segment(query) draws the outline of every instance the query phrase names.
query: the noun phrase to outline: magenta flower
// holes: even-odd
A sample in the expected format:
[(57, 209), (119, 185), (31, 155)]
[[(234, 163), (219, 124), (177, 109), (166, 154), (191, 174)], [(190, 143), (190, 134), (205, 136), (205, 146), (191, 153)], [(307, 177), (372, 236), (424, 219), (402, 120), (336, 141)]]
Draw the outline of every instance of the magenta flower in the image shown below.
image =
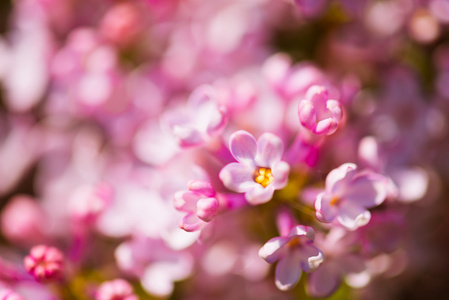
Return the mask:
[(163, 117), (162, 122), (168, 129), (178, 142), (179, 146), (184, 148), (202, 145), (212, 137), (219, 134), (225, 126), (227, 122), (227, 115), (226, 108), (218, 104), (216, 92), (212, 86), (206, 85), (202, 85), (193, 91), (188, 100), (188, 106), (186, 111), (170, 111)]
[(310, 227), (301, 225), (297, 225), (291, 229), (288, 235), (272, 238), (259, 250), (259, 256), (269, 263), (273, 263), (278, 261), (275, 272), (275, 283), (278, 288), (283, 291), (288, 290), (294, 287), (300, 279), (302, 271), (309, 272), (314, 271), (324, 260), (324, 253), (319, 249), (313, 245), (315, 231)]
[(22, 297), (13, 291), (9, 289), (1, 289), (0, 292), (0, 300), (23, 300), (23, 297)]
[(348, 229), (353, 230), (365, 225), (369, 222), (371, 215), (367, 209), (379, 205), (384, 201), (388, 194), (389, 187), (391, 184), (389, 180), (382, 175), (368, 171), (357, 173), (357, 166), (351, 163), (347, 163), (331, 171), (326, 178), (326, 186), (325, 191), (317, 195), (315, 205), (317, 217), (321, 220), (331, 222), (335, 219)]
[(306, 129), (315, 134), (320, 135), (329, 135), (335, 132), (342, 117), (342, 111), (338, 101), (329, 99), (328, 92), (326, 88), (322, 86), (313, 86), (308, 89), (304, 99), (299, 102), (298, 109), (298, 114), (301, 125)]
[(283, 152), (283, 144), (280, 138), (270, 133), (265, 133), (261, 135), (257, 142), (250, 133), (241, 130), (232, 134), (230, 138), (230, 150), (233, 156), (239, 162), (227, 164), (220, 172), (219, 176), (226, 187), (240, 193), (245, 193), (245, 197), (250, 204), (255, 205), (267, 202), (271, 199), (275, 190), (284, 188), (287, 183), (290, 168), (288, 164), (281, 160)]
[(180, 222), (180, 227), (186, 231), (197, 231), (208, 222), (212, 221), (216, 215), (219, 207), (219, 203), (215, 196), (215, 191), (209, 182), (196, 180), (189, 183), (188, 191), (180, 191), (175, 194), (174, 199), (174, 207), (180, 211), (186, 212), (187, 214)]
[(122, 279), (116, 279), (111, 281), (105, 282), (101, 284), (96, 293), (96, 300), (138, 300), (138, 297), (134, 293), (132, 286), (126, 281)]
[(34, 247), (30, 250), (30, 254), (24, 258), (24, 265), (27, 272), (35, 277), (39, 281), (45, 281), (60, 278), (62, 274), (64, 256), (57, 248), (51, 247), (44, 245), (39, 245)]

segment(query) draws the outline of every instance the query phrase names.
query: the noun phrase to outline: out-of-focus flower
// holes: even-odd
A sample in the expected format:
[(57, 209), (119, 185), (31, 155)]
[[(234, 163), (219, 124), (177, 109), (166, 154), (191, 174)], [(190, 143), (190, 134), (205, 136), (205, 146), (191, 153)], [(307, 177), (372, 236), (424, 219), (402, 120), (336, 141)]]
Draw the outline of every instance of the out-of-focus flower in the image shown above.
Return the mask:
[(195, 231), (200, 229), (205, 223), (213, 220), (218, 211), (219, 203), (215, 196), (216, 196), (215, 190), (213, 188), (208, 182), (196, 180), (189, 183), (188, 191), (180, 191), (175, 194), (174, 199), (174, 205), (176, 209), (188, 213), (180, 222), (180, 228), (181, 228), (187, 231)]
[(112, 200), (112, 191), (110, 186), (105, 184), (100, 184), (96, 186), (86, 185), (81, 186), (75, 190), (71, 196), (69, 201), (71, 207), (70, 211), (72, 215), (76, 220), (80, 222), (91, 223), (95, 221), (100, 213), (102, 213), (111, 202)]
[(17, 244), (29, 247), (38, 243), (44, 242), (46, 238), (43, 220), (45, 219), (45, 215), (41, 208), (36, 200), (29, 196), (23, 195), (18, 195), (12, 198), (3, 210), (0, 218), (1, 230), (7, 239)]
[(328, 92), (326, 88), (322, 86), (314, 86), (309, 88), (303, 100), (301, 100), (298, 106), (298, 114), (301, 125), (306, 129), (311, 132), (318, 135), (329, 135), (335, 132), (342, 117), (342, 110), (338, 101), (329, 99)]
[(61, 251), (56, 248), (43, 245), (39, 245), (34, 247), (30, 250), (30, 254), (24, 258), (24, 265), (27, 272), (34, 276), (38, 281), (46, 281), (61, 278), (63, 271), (63, 265), (64, 257)]
[(11, 290), (7, 289), (0, 289), (0, 300), (25, 300), (20, 295)]
[(303, 271), (308, 272), (313, 271), (324, 261), (324, 253), (313, 245), (314, 236), (315, 232), (312, 228), (307, 226), (297, 225), (291, 229), (288, 235), (272, 238), (259, 250), (259, 256), (269, 263), (273, 263), (278, 261), (275, 272), (276, 286), (281, 290), (288, 290), (294, 287), (299, 280)]
[(181, 147), (189, 147), (202, 145), (212, 137), (218, 135), (227, 123), (227, 115), (225, 107), (218, 104), (215, 89), (211, 86), (207, 85), (203, 85), (194, 90), (188, 100), (188, 105), (187, 112), (171, 111), (165, 114), (162, 120), (163, 123), (176, 139)]
[(227, 164), (220, 172), (219, 176), (226, 187), (237, 192), (244, 193), (248, 202), (253, 205), (261, 204), (269, 201), (272, 197), (275, 190), (284, 188), (287, 183), (290, 168), (288, 164), (281, 160), (283, 153), (283, 143), (281, 139), (275, 135), (270, 133), (263, 133), (257, 141), (250, 133), (241, 130), (232, 134), (230, 138), (230, 150), (233, 156), (239, 162)]
[(296, 5), (300, 8), (301, 12), (307, 17), (315, 17), (322, 13), (324, 10), (328, 1), (326, 0), (295, 0)]
[(368, 171), (358, 172), (356, 164), (347, 163), (331, 171), (326, 178), (326, 186), (325, 191), (317, 195), (315, 205), (317, 217), (321, 220), (331, 223), (335, 218), (341, 224), (347, 228), (353, 230), (365, 225), (369, 222), (371, 215), (367, 208), (371, 208), (380, 204), (384, 201), (388, 194), (390, 185), (390, 181), (385, 177), (379, 174)]
[(134, 293), (132, 286), (126, 281), (122, 279), (116, 279), (114, 280), (105, 282), (101, 284), (96, 293), (96, 300), (138, 300), (138, 297)]

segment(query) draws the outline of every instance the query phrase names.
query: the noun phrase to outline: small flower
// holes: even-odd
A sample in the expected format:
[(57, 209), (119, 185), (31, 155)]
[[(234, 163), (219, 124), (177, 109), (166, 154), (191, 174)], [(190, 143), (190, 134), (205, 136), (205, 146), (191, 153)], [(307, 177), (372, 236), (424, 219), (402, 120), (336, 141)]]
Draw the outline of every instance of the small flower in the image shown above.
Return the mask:
[(176, 209), (188, 213), (181, 221), (179, 226), (186, 231), (198, 231), (206, 223), (212, 221), (216, 215), (219, 207), (219, 203), (215, 196), (215, 191), (212, 186), (208, 182), (196, 180), (190, 183), (187, 191), (180, 191), (175, 194), (174, 199), (174, 205)]
[(314, 230), (310, 227), (301, 225), (297, 225), (291, 229), (288, 235), (272, 238), (259, 250), (259, 256), (269, 263), (273, 263), (278, 261), (275, 272), (275, 282), (277, 287), (281, 290), (285, 291), (294, 287), (300, 279), (302, 271), (309, 272), (313, 271), (324, 261), (324, 253), (319, 249), (313, 245), (314, 235)]
[(348, 229), (353, 230), (365, 225), (369, 222), (371, 215), (367, 208), (371, 208), (380, 204), (384, 201), (388, 194), (390, 182), (387, 178), (379, 174), (367, 171), (358, 173), (356, 164), (346, 163), (330, 172), (326, 179), (326, 186), (325, 191), (317, 195), (315, 205), (317, 217), (321, 220), (331, 222), (335, 219)]
[(301, 125), (306, 129), (317, 135), (329, 135), (335, 132), (342, 117), (342, 111), (339, 102), (336, 100), (330, 100), (328, 96), (328, 91), (322, 86), (313, 86), (308, 89), (304, 99), (299, 102), (298, 109), (298, 115)]
[(188, 107), (186, 112), (172, 111), (166, 113), (162, 119), (162, 122), (168, 129), (177, 141), (180, 147), (185, 148), (199, 146), (208, 141), (211, 137), (219, 134), (225, 126), (227, 122), (227, 112), (225, 107), (218, 104), (216, 89), (208, 85), (202, 85), (193, 91), (188, 100)]
[(220, 172), (219, 176), (226, 187), (237, 192), (245, 193), (245, 197), (249, 203), (255, 205), (267, 202), (271, 199), (275, 190), (285, 187), (287, 183), (290, 168), (288, 164), (281, 160), (283, 152), (283, 144), (280, 138), (270, 133), (265, 133), (261, 135), (257, 142), (250, 133), (243, 131), (237, 131), (231, 135), (230, 142), (230, 150), (233, 156), (239, 162), (227, 164)]
[(23, 297), (22, 297), (13, 291), (9, 289), (0, 289), (0, 300), (24, 300)]
[(24, 265), (27, 272), (35, 277), (39, 281), (45, 281), (55, 279), (61, 277), (62, 273), (63, 263), (64, 257), (62, 253), (56, 248), (43, 245), (39, 245), (32, 248), (29, 255), (24, 258)]
[(117, 279), (105, 282), (101, 284), (97, 291), (96, 296), (96, 300), (138, 300), (138, 297), (134, 293), (132, 286), (126, 281), (122, 279)]

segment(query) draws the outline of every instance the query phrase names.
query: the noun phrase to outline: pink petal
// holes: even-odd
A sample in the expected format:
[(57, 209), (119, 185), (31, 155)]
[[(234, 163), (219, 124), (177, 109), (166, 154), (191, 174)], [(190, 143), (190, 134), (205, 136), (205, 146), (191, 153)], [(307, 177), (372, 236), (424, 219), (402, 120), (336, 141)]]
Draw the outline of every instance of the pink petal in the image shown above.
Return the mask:
[(286, 254), (286, 249), (287, 248), (283, 247), (288, 241), (289, 240), (285, 237), (275, 237), (266, 242), (260, 249), (258, 253), (260, 257), (269, 263), (273, 263), (280, 259), (280, 258)]
[(382, 203), (385, 199), (387, 195), (387, 191), (386, 180), (381, 180), (385, 178), (379, 175), (380, 177), (374, 176), (378, 174), (372, 173), (373, 177), (368, 174), (363, 174), (354, 178), (350, 185), (348, 185), (344, 198), (346, 202), (347, 201), (353, 202), (366, 208), (370, 208), (378, 205)]
[(358, 228), (367, 224), (370, 220), (371, 216), (370, 212), (363, 207), (359, 205), (351, 203), (343, 203), (340, 207), (339, 215), (337, 216), (337, 220), (344, 226), (350, 230), (354, 230)]
[(185, 126), (175, 125), (173, 128), (173, 133), (178, 142), (179, 146), (183, 148), (198, 146), (205, 142), (201, 132), (196, 129), (196, 128), (189, 126)]
[(274, 189), (281, 189), (285, 187), (287, 185), (288, 181), (288, 177), (290, 169), (290, 167), (286, 162), (280, 161), (278, 162), (273, 164), (271, 169), (274, 180), (270, 185), (271, 187), (272, 185)]
[(191, 191), (196, 192), (207, 197), (214, 197), (215, 195), (216, 194), (214, 189), (210, 183), (205, 181), (198, 180), (194, 180), (189, 183), (188, 189)]
[(202, 197), (197, 193), (189, 191), (180, 191), (175, 193), (174, 197), (173, 202), (174, 207), (178, 210), (189, 212), (192, 212), (196, 210), (196, 205), (197, 201)]
[(257, 154), (257, 143), (253, 136), (249, 133), (245, 131), (242, 130), (235, 132), (231, 135), (230, 140), (230, 150), (235, 159), (239, 162), (251, 168), (255, 169), (255, 158)]
[(278, 261), (275, 271), (275, 281), (276, 285), (280, 290), (285, 291), (292, 289), (298, 282), (301, 276), (302, 272), (300, 265), (300, 258), (297, 254), (297, 250), (289, 253)]
[(313, 105), (310, 101), (306, 100), (302, 100), (299, 105), (298, 110), (298, 115), (301, 125), (310, 130), (313, 130), (316, 124), (316, 122), (317, 118), (315, 109)]
[(334, 263), (328, 262), (330, 263), (324, 263), (322, 266), (312, 273), (309, 276), (307, 284), (307, 291), (311, 296), (316, 297), (326, 297), (330, 295), (337, 290), (341, 283), (341, 277), (342, 275), (337, 265)]
[(197, 203), (197, 214), (199, 218), (205, 222), (208, 222), (212, 220), (216, 215), (219, 207), (219, 203), (217, 199), (215, 198), (201, 198)]
[(218, 133), (224, 128), (227, 123), (228, 117), (227, 112), (225, 107), (221, 106), (214, 111), (210, 117), (206, 130), (209, 135), (212, 135)]
[(274, 188), (271, 184), (264, 188), (263, 186), (257, 183), (251, 187), (245, 194), (245, 197), (247, 200), (251, 205), (257, 205), (265, 203), (269, 201), (273, 196), (274, 192)]
[(196, 231), (201, 229), (201, 228), (204, 223), (203, 221), (199, 219), (197, 215), (193, 213), (189, 214), (187, 214), (184, 218), (180, 220), (179, 227), (184, 230), (188, 232)]
[(330, 205), (330, 203), (332, 199), (332, 195), (325, 193), (320, 193), (322, 194), (318, 194), (315, 204), (316, 214), (317, 212), (317, 218), (321, 221), (328, 222), (332, 222), (337, 215), (339, 211), (338, 212), (338, 207), (335, 205)]
[(336, 131), (337, 125), (332, 118), (327, 118), (322, 120), (317, 123), (315, 128), (313, 129), (313, 133), (318, 134), (318, 135), (323, 134), (327, 135), (331, 134)]
[(327, 175), (326, 180), (326, 191), (331, 193), (335, 193), (340, 190), (344, 188), (350, 181), (356, 173), (357, 167), (354, 163), (346, 163), (333, 170)]
[(246, 166), (242, 164), (238, 163), (231, 163), (222, 168), (219, 174), (219, 177), (223, 183), (227, 188), (237, 192), (245, 192), (257, 185), (260, 186), (259, 184), (254, 181), (253, 176), (254, 170), (250, 169)]
[(267, 132), (261, 135), (257, 142), (257, 153), (256, 162), (259, 167), (271, 167), (275, 163), (280, 161), (282, 157), (284, 149), (283, 143), (281, 139), (275, 135)]

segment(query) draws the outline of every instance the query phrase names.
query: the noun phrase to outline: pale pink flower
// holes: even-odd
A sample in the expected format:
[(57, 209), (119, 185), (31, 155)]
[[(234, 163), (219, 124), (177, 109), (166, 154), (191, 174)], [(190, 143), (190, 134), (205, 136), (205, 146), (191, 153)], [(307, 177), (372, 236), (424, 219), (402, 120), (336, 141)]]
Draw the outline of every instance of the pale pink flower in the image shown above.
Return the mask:
[(345, 227), (352, 230), (367, 224), (371, 218), (371, 214), (367, 209), (381, 204), (388, 195), (390, 189), (391, 183), (387, 178), (379, 174), (370, 171), (358, 172), (356, 164), (347, 163), (331, 171), (326, 178), (326, 184), (325, 191), (317, 195), (315, 205), (317, 217), (322, 221), (329, 222), (336, 220)]
[(194, 231), (198, 230), (208, 222), (212, 221), (215, 217), (218, 211), (219, 205), (219, 201), (217, 200), (215, 191), (209, 182), (196, 180), (189, 183), (188, 191), (180, 191), (175, 194), (174, 199), (174, 207), (180, 211), (186, 212), (187, 214), (180, 222), (179, 226), (186, 231)]
[(62, 277), (64, 256), (57, 248), (51, 247), (44, 245), (39, 245), (32, 248), (29, 255), (24, 258), (24, 264), (26, 271), (35, 277), (39, 281), (45, 281), (59, 278)]
[(233, 156), (238, 162), (231, 163), (227, 165), (220, 171), (219, 176), (226, 187), (240, 193), (245, 193), (246, 198), (249, 203), (255, 205), (267, 202), (272, 198), (274, 191), (285, 187), (287, 183), (290, 168), (288, 164), (281, 160), (283, 153), (283, 143), (281, 139), (275, 135), (270, 133), (263, 133), (257, 141), (254, 137), (246, 131), (241, 130), (232, 134), (230, 138), (230, 150)]
[(165, 114), (162, 119), (162, 123), (175, 138), (180, 146), (184, 148), (202, 145), (207, 142), (210, 138), (219, 134), (225, 126), (227, 122), (227, 115), (226, 108), (218, 103), (215, 88), (208, 85), (202, 85), (193, 91), (188, 100), (188, 106), (186, 112), (176, 111), (170, 111)]
[(122, 279), (116, 279), (114, 280), (105, 282), (101, 284), (96, 293), (96, 300), (138, 300), (138, 297), (134, 293), (132, 286), (126, 281)]
[(298, 109), (298, 114), (301, 125), (309, 131), (317, 135), (329, 135), (335, 132), (342, 117), (342, 110), (338, 101), (336, 100), (329, 99), (328, 92), (326, 88), (322, 86), (313, 86), (308, 89), (304, 99), (299, 102)]
[(281, 290), (289, 290), (293, 288), (301, 278), (302, 271), (309, 272), (313, 271), (324, 261), (324, 253), (319, 249), (313, 245), (315, 231), (310, 227), (301, 225), (297, 225), (291, 229), (288, 235), (272, 238), (259, 250), (259, 256), (270, 263), (278, 262), (275, 271), (275, 282), (277, 287)]

